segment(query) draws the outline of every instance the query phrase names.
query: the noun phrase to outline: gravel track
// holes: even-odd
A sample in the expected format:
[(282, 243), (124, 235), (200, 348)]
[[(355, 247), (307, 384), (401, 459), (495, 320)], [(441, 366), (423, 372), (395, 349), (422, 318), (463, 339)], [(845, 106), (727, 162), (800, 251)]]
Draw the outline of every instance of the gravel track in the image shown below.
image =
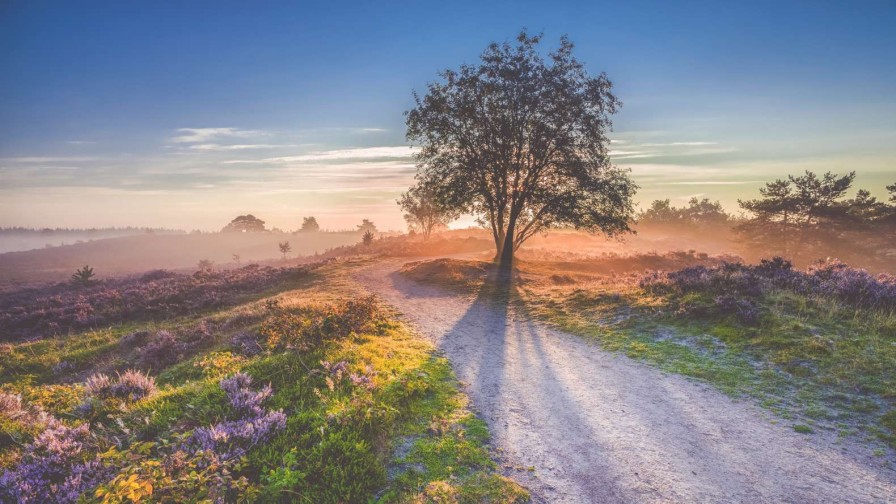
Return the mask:
[(798, 434), (784, 421), (775, 425), (771, 414), (746, 400), (735, 401), (709, 386), (664, 372), (621, 355), (608, 353), (578, 337), (546, 327), (487, 297), (462, 296), (406, 279), (396, 272), (403, 262), (388, 261), (360, 270), (354, 279), (395, 307), (447, 356), (479, 415), (488, 423), (494, 445), (507, 474), (531, 489), (535, 502), (566, 503), (873, 503), (896, 502), (896, 472), (885, 458), (870, 455), (869, 450), (828, 433)]

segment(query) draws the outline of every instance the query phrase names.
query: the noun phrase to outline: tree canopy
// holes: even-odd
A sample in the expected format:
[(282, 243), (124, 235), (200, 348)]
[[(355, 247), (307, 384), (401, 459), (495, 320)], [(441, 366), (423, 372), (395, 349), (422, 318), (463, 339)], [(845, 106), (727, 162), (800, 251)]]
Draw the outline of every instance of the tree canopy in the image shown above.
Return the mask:
[(361, 224), (357, 225), (358, 231), (364, 233), (368, 232), (373, 233), (377, 232), (377, 228), (375, 224), (368, 219), (363, 219)]
[(719, 201), (712, 202), (709, 198), (702, 198), (692, 197), (686, 207), (673, 207), (670, 199), (653, 201), (650, 207), (639, 215), (638, 220), (640, 224), (655, 224), (692, 227), (703, 227), (713, 225), (726, 225), (731, 220), (731, 216), (726, 212)]
[(637, 188), (626, 171), (613, 166), (608, 157), (610, 118), (621, 106), (606, 75), (589, 76), (582, 63), (573, 56), (573, 44), (563, 36), (559, 47), (544, 58), (538, 51), (541, 35), (529, 35), (524, 31), (516, 38), (516, 45), (491, 43), (482, 54), (480, 65), (466, 65), (441, 72), (442, 81), (429, 84), (425, 96), (414, 95), (415, 107), (407, 112), (407, 138), (419, 146), (417, 184), (429, 191), (444, 208), (474, 214), (482, 225), (490, 227), (501, 264), (510, 265), (515, 250), (532, 235), (551, 227), (570, 227), (612, 235), (630, 231), (628, 224), (634, 213), (632, 198)]
[(401, 195), (401, 198), (397, 201), (401, 209), (405, 212), (404, 217), (410, 231), (418, 232), (423, 235), (424, 240), (428, 240), (433, 230), (442, 227), (447, 227), (447, 224), (459, 216), (459, 212), (455, 209), (447, 208), (439, 202), (428, 185), (416, 185)]
[(303, 232), (314, 232), (319, 231), (320, 227), (315, 217), (313, 215), (308, 217), (304, 217), (300, 230)]
[(234, 219), (226, 226), (222, 230), (222, 232), (261, 232), (265, 231), (265, 222), (250, 214), (238, 216)]
[[(739, 201), (740, 206), (753, 215), (750, 219), (736, 226), (736, 230), (750, 242), (767, 250), (780, 246), (784, 254), (800, 259), (811, 261), (838, 251), (838, 255), (847, 254), (868, 257), (893, 248), (896, 243), (896, 205), (878, 201), (868, 190), (859, 189), (853, 198), (846, 198), (855, 178), (855, 172), (839, 175), (829, 172), (820, 176), (807, 170), (803, 175), (794, 175), (768, 183), (759, 190), (761, 198)], [(886, 188), (893, 193), (896, 188), (895, 184)], [(846, 243), (851, 244), (847, 249), (839, 246)], [(890, 201), (896, 203), (891, 195)]]

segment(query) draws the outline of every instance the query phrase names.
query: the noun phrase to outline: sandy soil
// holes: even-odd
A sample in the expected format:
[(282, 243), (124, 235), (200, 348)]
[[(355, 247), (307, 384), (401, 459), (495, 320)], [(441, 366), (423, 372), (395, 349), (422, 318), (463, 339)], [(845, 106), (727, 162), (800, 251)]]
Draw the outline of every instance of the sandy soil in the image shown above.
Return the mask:
[(871, 455), (868, 448), (837, 440), (834, 434), (821, 433), (806, 435), (794, 432), (788, 422), (774, 423), (772, 415), (747, 401), (735, 401), (709, 386), (662, 372), (621, 355), (610, 354), (577, 337), (544, 327), (487, 298), (462, 296), (407, 280), (396, 273), (401, 262), (380, 263), (358, 273), (356, 279), (401, 311), (418, 330), (433, 341), (450, 360), (479, 414), (487, 421), (507, 474), (531, 489), (536, 502), (602, 503), (625, 502), (652, 503), (811, 503), (896, 502), (896, 474), (891, 461)]

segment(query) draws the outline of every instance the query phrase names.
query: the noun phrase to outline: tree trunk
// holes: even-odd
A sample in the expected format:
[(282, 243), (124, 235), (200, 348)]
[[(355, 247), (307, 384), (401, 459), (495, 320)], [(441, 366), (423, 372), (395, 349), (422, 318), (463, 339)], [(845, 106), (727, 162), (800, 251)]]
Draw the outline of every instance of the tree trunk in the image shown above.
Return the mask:
[(503, 249), (505, 238), (506, 237), (496, 230), (495, 235), (496, 254), (494, 258), (495, 262), (499, 262), (500, 260)]
[(514, 245), (515, 231), (515, 219), (512, 214), (510, 221), (508, 224), (507, 231), (505, 235), (498, 260), (499, 264), (501, 270), (509, 271), (512, 267), (515, 249)]

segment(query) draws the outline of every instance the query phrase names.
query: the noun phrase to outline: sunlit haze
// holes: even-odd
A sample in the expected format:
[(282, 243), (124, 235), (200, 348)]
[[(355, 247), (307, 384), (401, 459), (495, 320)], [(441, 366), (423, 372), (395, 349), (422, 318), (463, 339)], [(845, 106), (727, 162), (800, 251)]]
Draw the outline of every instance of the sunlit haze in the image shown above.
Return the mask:
[(0, 226), (162, 226), (181, 229), (218, 230), (237, 214), (251, 213), (282, 229), (297, 229), (303, 215), (315, 215), (324, 229), (345, 229), (368, 217), (382, 229), (405, 228), (395, 200), (411, 183), (415, 169), (402, 115), (440, 70), (475, 60), (489, 41), (512, 39), (521, 27), (544, 34), (549, 49), (568, 33), (591, 74), (606, 71), (624, 105), (615, 117), (611, 157), (620, 166), (631, 167), (640, 207), (659, 197), (681, 202), (695, 195), (718, 199), (730, 211), (737, 211), (736, 199), (755, 197), (763, 182), (802, 170), (857, 172), (856, 185), (882, 197), (896, 170), (896, 8), (891, 1), (722, 3), (674, 2), (500, 2), (391, 3), (368, 2), (308, 5), (303, 3), (61, 2), (8, 2), (0, 8)]

